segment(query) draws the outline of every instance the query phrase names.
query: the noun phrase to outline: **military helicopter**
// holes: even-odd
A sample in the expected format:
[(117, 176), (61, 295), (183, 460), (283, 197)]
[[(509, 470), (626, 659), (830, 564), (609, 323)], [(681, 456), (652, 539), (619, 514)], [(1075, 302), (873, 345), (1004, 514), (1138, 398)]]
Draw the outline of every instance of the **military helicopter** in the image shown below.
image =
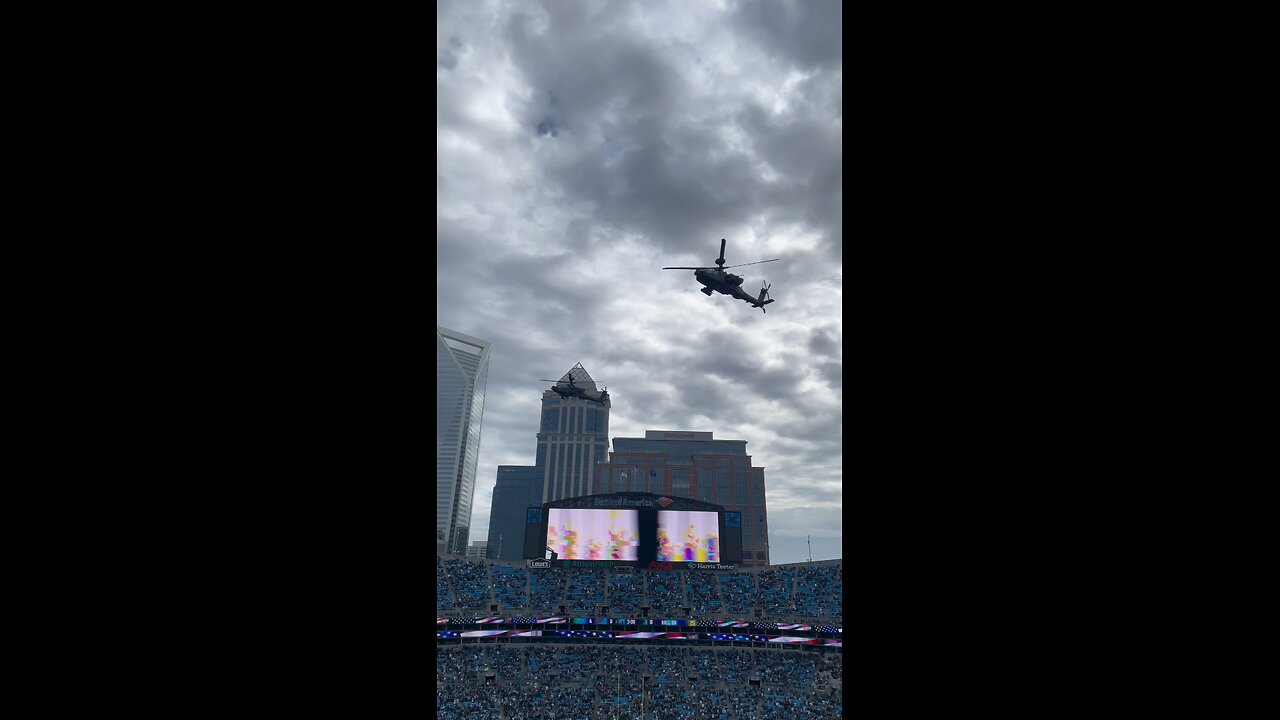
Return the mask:
[(714, 291), (742, 300), (767, 313), (764, 306), (775, 301), (768, 298), (768, 291), (771, 286), (762, 282), (762, 288), (756, 298), (740, 288), (744, 278), (726, 271), (728, 267), (737, 267), (775, 261), (779, 259), (772, 259), (730, 266), (725, 266), (724, 252), (726, 240), (722, 238), (719, 257), (715, 260), (716, 266), (691, 267), (679, 266), (661, 268), (665, 269), (690, 269), (695, 271), (695, 279), (704, 286), (700, 291), (710, 297)]
[(551, 389), (563, 398), (577, 398), (602, 404), (610, 398), (606, 389), (595, 391), (576, 385), (572, 376), (567, 376), (562, 380), (538, 379), (542, 381), (556, 383)]

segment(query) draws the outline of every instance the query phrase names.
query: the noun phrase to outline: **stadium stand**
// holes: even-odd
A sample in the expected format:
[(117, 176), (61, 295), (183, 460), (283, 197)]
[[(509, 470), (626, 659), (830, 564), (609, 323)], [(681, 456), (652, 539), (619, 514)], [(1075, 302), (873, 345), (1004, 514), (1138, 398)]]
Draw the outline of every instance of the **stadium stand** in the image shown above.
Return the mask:
[(634, 574), (621, 574), (609, 573), (607, 581), (608, 594), (607, 599), (613, 615), (627, 616), (639, 614), (638, 600), (643, 594), (643, 580), (641, 576)]
[(444, 609), (452, 606), (453, 596), (449, 588), (447, 578), (443, 570), (443, 564), (440, 558), (437, 557), (436, 574), (436, 605), (437, 609)]
[[(781, 650), (646, 648), (578, 644), (549, 647), (498, 644), (437, 646), (437, 717), (454, 720), (681, 720), (830, 720), (842, 717), (840, 696), (827, 683), (840, 669), (839, 654)], [(685, 671), (698, 673), (694, 683), (678, 681)], [(714, 679), (714, 668), (730, 669), (724, 680)], [(742, 677), (739, 683), (728, 677)]]
[(816, 617), (825, 616), (827, 609), (833, 605), (832, 590), (839, 567), (831, 565), (811, 566), (797, 568), (797, 575), (794, 596), (794, 607), (791, 614), (798, 617)]
[(509, 567), (495, 564), (490, 567), (494, 600), (500, 610), (522, 610), (528, 607), (528, 592), (529, 578), (524, 568)]
[(663, 615), (676, 618), (680, 612), (681, 607), (685, 606), (681, 580), (682, 572), (644, 570), (642, 573), (645, 577), (647, 590), (646, 594), (650, 608), (650, 615)]
[(684, 573), (685, 595), (694, 616), (715, 616), (721, 613), (723, 604), (720, 596), (719, 587), (715, 575), (700, 573)]
[(565, 584), (565, 571), (557, 569), (539, 571), (530, 575), (529, 596), (529, 610), (533, 612), (548, 613), (557, 612), (559, 606), (564, 604)]
[(763, 611), (764, 615), (774, 617), (791, 615), (795, 608), (793, 595), (794, 591), (795, 569), (790, 567), (770, 568), (757, 576), (758, 590), (758, 602)]
[(488, 569), (486, 565), (459, 559), (452, 559), (444, 561), (444, 571), (455, 592), (454, 607), (472, 609), (487, 610), (491, 602), (491, 595), (489, 591)]
[[(842, 647), (780, 642), (712, 641), (708, 638), (738, 638), (787, 635), (837, 637), (842, 621), (842, 562), (830, 561), (715, 572), (636, 569), (532, 570), (515, 563), (477, 562), (455, 557), (437, 558), (437, 608), (442, 619), (437, 638), (436, 717), (454, 720), (830, 720), (842, 718)], [(649, 606), (648, 618), (681, 618), (684, 625), (574, 625), (568, 618), (594, 617), (603, 605), (613, 618), (642, 617), (641, 606)], [(514, 627), (540, 634), (462, 637), (465, 630)], [(642, 640), (608, 636), (631, 630), (669, 630), (682, 639), (662, 639), (665, 633), (641, 632), (655, 637)], [(493, 623), (496, 615), (519, 618), (504, 625)]]
[(751, 614), (756, 603), (756, 573), (735, 573), (724, 574), (718, 578), (725, 603), (726, 613), (740, 615)]
[(569, 571), (566, 607), (569, 612), (586, 613), (595, 613), (604, 602), (605, 594), (605, 571)]

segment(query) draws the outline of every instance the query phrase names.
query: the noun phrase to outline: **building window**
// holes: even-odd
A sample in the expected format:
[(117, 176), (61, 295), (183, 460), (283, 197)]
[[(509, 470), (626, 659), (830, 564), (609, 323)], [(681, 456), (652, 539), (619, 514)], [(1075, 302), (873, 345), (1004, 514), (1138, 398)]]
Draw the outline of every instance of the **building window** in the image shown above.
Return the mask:
[(670, 471), (672, 483), (672, 494), (678, 497), (685, 498), (689, 497), (690, 488), (689, 483), (688, 470), (684, 469), (673, 469)]
[(708, 470), (697, 470), (697, 480), (696, 499), (710, 502), (712, 493), (712, 486), (714, 482), (714, 471)]

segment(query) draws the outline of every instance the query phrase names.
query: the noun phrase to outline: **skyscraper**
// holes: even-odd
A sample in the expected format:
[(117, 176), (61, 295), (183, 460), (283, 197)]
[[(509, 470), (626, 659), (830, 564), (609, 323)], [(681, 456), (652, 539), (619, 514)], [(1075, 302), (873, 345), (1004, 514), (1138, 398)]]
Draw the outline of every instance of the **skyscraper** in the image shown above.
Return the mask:
[[(490, 559), (521, 559), (527, 507), (559, 499), (589, 494), (595, 465), (606, 460), (608, 455), (608, 425), (611, 402), (579, 362), (555, 384), (561, 392), (551, 389), (544, 390), (534, 466), (499, 466), (493, 496), (488, 535)], [(582, 390), (588, 399), (573, 395)]]
[(611, 462), (597, 465), (590, 495), (617, 492), (650, 492), (720, 504), (728, 511), (742, 511), (743, 566), (769, 565), (767, 508), (765, 501), (763, 467), (752, 467), (751, 456), (746, 454), (746, 440), (715, 440), (712, 432), (677, 432), (646, 430), (644, 438), (614, 438)]
[(437, 531), (437, 552), (463, 553), (467, 547), (475, 484), (475, 475), (479, 449), (485, 389), (489, 360), (489, 342), (437, 326)]
[(498, 465), (492, 498), (488, 532), (488, 558), (494, 560), (522, 560), (527, 507), (540, 504), (541, 483), (537, 485), (536, 492), (534, 479), (537, 469), (533, 466), (516, 466)]
[[(594, 465), (607, 460), (609, 412), (612, 404), (605, 394), (601, 402), (575, 397), (563, 397), (553, 389), (543, 392), (541, 424), (537, 437), (535, 489), (541, 489), (538, 503), (590, 494)], [(594, 397), (601, 392), (579, 362), (565, 374), (557, 384), (563, 391), (572, 377), (573, 385)]]

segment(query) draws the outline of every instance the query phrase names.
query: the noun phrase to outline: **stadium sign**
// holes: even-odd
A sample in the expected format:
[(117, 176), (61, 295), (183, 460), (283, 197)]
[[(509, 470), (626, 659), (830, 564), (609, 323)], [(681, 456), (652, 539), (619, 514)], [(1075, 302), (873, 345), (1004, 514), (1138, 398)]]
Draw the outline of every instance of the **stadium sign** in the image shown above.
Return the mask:
[(645, 498), (609, 497), (598, 497), (594, 499), (595, 506), (622, 507), (654, 507), (656, 503), (653, 499)]
[(566, 560), (557, 560), (557, 566), (565, 568), (607, 568), (618, 567), (619, 561), (615, 560), (600, 560), (578, 559), (570, 559)]
[(737, 564), (733, 563), (710, 563), (692, 562), (687, 564), (690, 569), (705, 570), (737, 570)]
[(551, 566), (551, 561), (546, 559), (529, 559), (527, 562), (527, 568), (532, 569), (549, 569)]

